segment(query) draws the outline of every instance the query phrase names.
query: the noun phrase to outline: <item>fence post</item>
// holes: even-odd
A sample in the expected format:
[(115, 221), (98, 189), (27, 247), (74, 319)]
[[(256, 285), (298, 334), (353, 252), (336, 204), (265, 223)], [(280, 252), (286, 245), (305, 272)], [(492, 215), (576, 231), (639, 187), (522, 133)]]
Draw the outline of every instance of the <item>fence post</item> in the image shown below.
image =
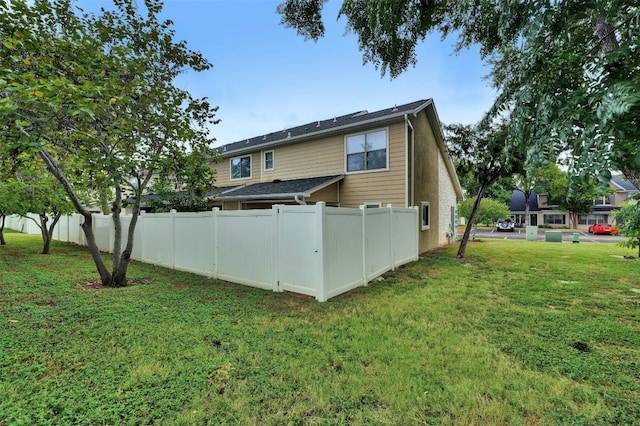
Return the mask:
[(393, 272), (395, 269), (395, 254), (394, 256), (395, 250), (394, 238), (393, 215), (393, 205), (388, 203), (389, 225), (389, 232), (390, 240), (389, 249), (389, 253), (391, 269)]
[[(146, 218), (146, 210), (140, 210), (135, 232), (136, 232), (139, 237), (138, 243), (140, 247), (140, 260), (142, 261), (145, 257), (144, 231)], [(134, 236), (135, 239), (135, 233)]]
[(420, 250), (420, 228), (421, 230), (420, 211), (418, 207), (418, 206), (413, 206), (413, 207), (415, 214), (415, 218), (414, 223), (418, 226), (415, 228), (417, 232), (414, 232), (415, 240), (415, 261), (419, 260)]
[(171, 269), (175, 269), (175, 254), (176, 250), (175, 245), (176, 237), (175, 232), (176, 234), (176, 229), (175, 225), (177, 210), (173, 209), (170, 210), (171, 220), (171, 252), (170, 250), (171, 258)]
[(211, 226), (213, 227), (214, 235), (212, 243), (213, 243), (213, 269), (212, 274), (213, 274), (212, 278), (218, 279), (218, 215), (220, 210), (217, 206), (212, 209), (212, 222)]
[(324, 302), (327, 300), (325, 280), (325, 240), (324, 236), (325, 226), (325, 202), (319, 202), (315, 205), (316, 227), (315, 231), (316, 235), (316, 247), (317, 259), (316, 266), (317, 264), (316, 283), (316, 299), (320, 302)]
[(362, 266), (363, 286), (367, 287), (368, 283), (367, 275), (368, 277), (367, 268), (367, 256), (366, 258), (367, 252), (366, 248), (367, 240), (367, 210), (365, 205), (361, 205), (360, 208), (362, 215), (361, 214), (362, 226)]
[(281, 256), (281, 229), (280, 225), (281, 205), (274, 204), (272, 207), (272, 229), (274, 241), (275, 253), (274, 266), (275, 270), (273, 288), (273, 292), (282, 292), (282, 289), (280, 287), (280, 278)]

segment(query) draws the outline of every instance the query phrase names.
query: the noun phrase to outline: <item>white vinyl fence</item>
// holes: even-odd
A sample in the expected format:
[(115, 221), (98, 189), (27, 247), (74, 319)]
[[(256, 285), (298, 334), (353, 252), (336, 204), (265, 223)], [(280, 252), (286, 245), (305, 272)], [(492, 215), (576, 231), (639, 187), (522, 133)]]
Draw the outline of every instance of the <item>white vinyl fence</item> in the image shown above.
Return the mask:
[[(277, 205), (264, 210), (222, 211), (215, 209), (211, 212), (147, 214), (140, 215), (136, 229), (132, 258), (144, 262), (274, 291), (289, 291), (313, 296), (319, 301), (324, 301), (367, 283), (380, 275), (401, 265), (418, 259), (418, 210), (411, 208), (385, 208), (353, 209), (326, 207), (323, 202), (310, 206), (289, 206)], [(56, 228), (54, 239), (86, 245), (84, 234), (80, 226), (81, 215), (62, 217)], [(94, 215), (93, 225), (97, 243), (101, 251), (113, 252), (113, 227), (111, 216)], [(28, 219), (12, 216), (7, 219), (7, 227), (23, 232), (39, 234), (39, 229)], [(127, 230), (132, 217), (122, 216), (123, 228)]]

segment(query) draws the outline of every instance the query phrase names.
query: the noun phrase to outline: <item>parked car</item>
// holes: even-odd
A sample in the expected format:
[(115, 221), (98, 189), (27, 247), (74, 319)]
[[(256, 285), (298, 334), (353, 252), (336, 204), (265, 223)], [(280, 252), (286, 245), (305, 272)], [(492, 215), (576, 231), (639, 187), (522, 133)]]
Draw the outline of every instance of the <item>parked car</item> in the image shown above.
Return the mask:
[(612, 234), (617, 235), (619, 232), (619, 228), (611, 225), (609, 224), (600, 223), (593, 225), (589, 226), (588, 231), (589, 233), (594, 234)]
[(500, 232), (501, 231), (509, 232), (513, 232), (515, 227), (515, 223), (509, 218), (505, 219), (498, 219), (497, 224), (496, 231)]

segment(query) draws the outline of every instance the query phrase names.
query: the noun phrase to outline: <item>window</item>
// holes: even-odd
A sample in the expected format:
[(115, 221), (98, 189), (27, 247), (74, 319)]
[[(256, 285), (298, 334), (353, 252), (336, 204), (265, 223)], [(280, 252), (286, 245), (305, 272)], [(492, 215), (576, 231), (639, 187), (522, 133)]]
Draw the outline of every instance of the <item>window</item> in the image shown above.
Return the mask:
[(230, 165), (231, 169), (231, 180), (240, 179), (246, 179), (251, 178), (251, 154), (246, 156), (238, 157), (231, 159)]
[(580, 215), (579, 218), (579, 224), (584, 225), (592, 225), (598, 223), (607, 223), (607, 215), (597, 214), (593, 214), (589, 215)]
[(563, 214), (545, 214), (543, 218), (544, 222), (544, 224), (557, 224), (562, 225), (566, 224), (565, 219), (565, 215)]
[(264, 169), (265, 171), (269, 171), (274, 170), (274, 151), (266, 151), (264, 154)]
[(367, 209), (370, 208), (381, 208), (382, 206), (382, 202), (366, 202), (360, 207), (363, 208)]
[(421, 202), (421, 228), (422, 230), (426, 230), (430, 228), (430, 203), (428, 202)]
[(601, 197), (594, 199), (594, 205), (598, 206), (603, 205), (612, 205), (614, 201), (614, 197), (612, 196), (605, 196)]
[(387, 169), (387, 130), (378, 130), (362, 134), (348, 136), (346, 139), (346, 156), (347, 172), (358, 172), (362, 171)]

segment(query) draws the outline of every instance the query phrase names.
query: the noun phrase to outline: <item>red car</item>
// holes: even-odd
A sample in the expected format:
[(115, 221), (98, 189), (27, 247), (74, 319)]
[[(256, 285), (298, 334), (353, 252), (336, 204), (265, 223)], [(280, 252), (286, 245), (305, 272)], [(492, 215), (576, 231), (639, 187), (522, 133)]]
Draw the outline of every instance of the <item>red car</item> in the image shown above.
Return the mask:
[(596, 234), (616, 234), (616, 236), (619, 232), (619, 228), (611, 225), (609, 224), (600, 223), (593, 225), (589, 226), (588, 231), (589, 233)]

